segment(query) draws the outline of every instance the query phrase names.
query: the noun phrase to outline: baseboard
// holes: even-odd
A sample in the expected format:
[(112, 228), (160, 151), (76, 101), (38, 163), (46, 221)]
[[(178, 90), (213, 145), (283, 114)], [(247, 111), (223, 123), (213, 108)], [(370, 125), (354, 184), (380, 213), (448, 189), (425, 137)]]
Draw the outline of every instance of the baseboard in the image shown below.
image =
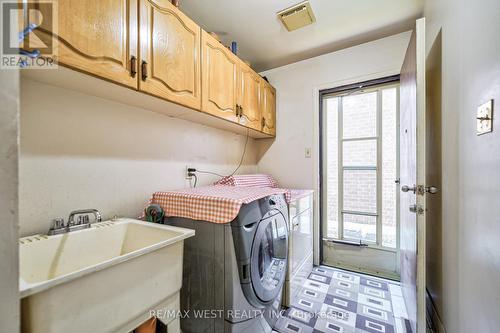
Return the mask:
[(439, 316), (436, 308), (434, 303), (431, 298), (429, 293), (427, 290), (426, 294), (427, 326), (427, 332), (438, 333), (446, 333), (446, 331), (442, 322)]

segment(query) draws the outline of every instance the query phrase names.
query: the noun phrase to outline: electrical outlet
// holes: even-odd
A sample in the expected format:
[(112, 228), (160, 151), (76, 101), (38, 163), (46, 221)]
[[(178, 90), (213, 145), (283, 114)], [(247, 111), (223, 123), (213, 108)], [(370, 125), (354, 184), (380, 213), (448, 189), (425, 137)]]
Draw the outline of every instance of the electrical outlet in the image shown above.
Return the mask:
[(311, 148), (305, 148), (305, 158), (311, 158)]
[(185, 169), (185, 179), (189, 180), (190, 179), (194, 176), (193, 175), (192, 171), (189, 170), (192, 169), (197, 170), (191, 166), (186, 166)]

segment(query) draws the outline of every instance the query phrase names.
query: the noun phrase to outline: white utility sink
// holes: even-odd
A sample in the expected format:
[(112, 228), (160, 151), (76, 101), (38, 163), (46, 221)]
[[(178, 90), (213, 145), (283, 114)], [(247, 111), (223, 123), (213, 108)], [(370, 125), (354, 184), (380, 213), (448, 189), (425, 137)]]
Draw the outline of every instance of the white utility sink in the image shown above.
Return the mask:
[[(93, 224), (89, 229), (53, 236), (37, 235), (20, 239), (20, 295), (22, 299), (22, 332), (62, 332), (129, 332), (150, 317), (150, 310), (166, 312), (179, 309), (179, 293), (182, 283), (183, 243), (184, 239), (194, 236), (194, 230), (150, 223), (129, 219), (120, 219)], [(159, 318), (168, 325), (169, 331), (179, 331), (178, 318)]]

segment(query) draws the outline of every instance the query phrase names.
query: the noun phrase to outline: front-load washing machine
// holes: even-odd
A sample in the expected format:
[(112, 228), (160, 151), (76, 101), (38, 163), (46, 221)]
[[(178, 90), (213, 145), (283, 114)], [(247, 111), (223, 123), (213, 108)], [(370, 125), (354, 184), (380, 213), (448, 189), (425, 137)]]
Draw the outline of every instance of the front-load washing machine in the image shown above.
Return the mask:
[(278, 318), (280, 309), (281, 297), (286, 271), (288, 241), (287, 216), (287, 205), (283, 195), (273, 195), (242, 206), (237, 217), (230, 223), (220, 224), (183, 218), (169, 217), (164, 220), (167, 224), (194, 229), (196, 233), (195, 237), (190, 238), (185, 241), (183, 284), (181, 291), (181, 310), (180, 314), (181, 328), (184, 333), (241, 332), (271, 332)]

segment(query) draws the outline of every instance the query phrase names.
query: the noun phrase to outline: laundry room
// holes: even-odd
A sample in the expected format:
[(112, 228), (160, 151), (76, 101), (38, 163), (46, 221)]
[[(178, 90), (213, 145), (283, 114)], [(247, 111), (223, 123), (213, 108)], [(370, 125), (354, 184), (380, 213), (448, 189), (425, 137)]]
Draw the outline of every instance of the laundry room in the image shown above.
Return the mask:
[[(2, 21), (0, 119), (0, 217), (0, 332), (45, 333), (244, 333), (351, 333), (496, 332), (500, 308), (498, 278), (498, 200), (498, 132), (494, 123), (500, 63), (498, 37), (500, 5), (492, 0), (466, 1), (432, 0), (309, 0), (255, 1), (233, 0), (0, 0)], [(477, 285), (472, 271), (482, 275), (482, 286)], [(481, 29), (472, 23), (489, 22)]]

